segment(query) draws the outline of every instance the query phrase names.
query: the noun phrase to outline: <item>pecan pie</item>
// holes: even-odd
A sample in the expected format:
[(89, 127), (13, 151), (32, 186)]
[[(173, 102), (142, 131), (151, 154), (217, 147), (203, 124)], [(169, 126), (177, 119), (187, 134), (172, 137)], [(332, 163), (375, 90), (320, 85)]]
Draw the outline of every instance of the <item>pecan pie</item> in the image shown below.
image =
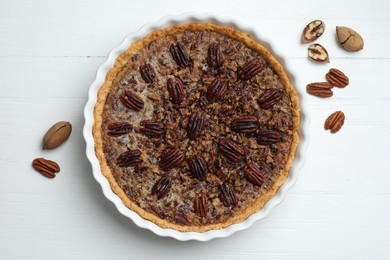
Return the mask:
[(126, 206), (144, 218), (164, 228), (171, 228), (181, 231), (203, 232), (208, 230), (224, 228), (232, 224), (244, 221), (247, 217), (261, 209), (274, 195), (287, 178), (299, 140), (299, 101), (295, 90), (280, 63), (262, 44), (255, 41), (251, 36), (231, 27), (207, 23), (198, 23), (169, 27), (149, 34), (143, 38), (132, 43), (126, 51), (120, 55), (108, 73), (99, 93), (94, 112), (94, 129), (95, 149), (103, 174), (108, 180), (113, 190)]

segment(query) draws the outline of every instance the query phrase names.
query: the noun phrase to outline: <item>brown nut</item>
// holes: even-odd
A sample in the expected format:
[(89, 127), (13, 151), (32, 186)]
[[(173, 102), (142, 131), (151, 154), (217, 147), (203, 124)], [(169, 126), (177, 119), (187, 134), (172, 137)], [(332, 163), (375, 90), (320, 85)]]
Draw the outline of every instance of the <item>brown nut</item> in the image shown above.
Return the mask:
[(71, 123), (63, 121), (60, 121), (52, 126), (46, 133), (43, 138), (43, 149), (53, 149), (59, 146), (65, 142), (69, 137), (71, 133), (72, 129)]
[(335, 133), (339, 131), (343, 125), (345, 120), (345, 116), (343, 112), (341, 111), (337, 111), (333, 113), (326, 119), (324, 126), (325, 130), (329, 130), (332, 132), (330, 133)]
[(329, 61), (329, 56), (327, 51), (322, 45), (315, 43), (317, 44), (313, 44), (308, 47), (308, 57), (313, 61), (320, 63), (328, 63)]
[(301, 39), (302, 44), (303, 43), (307, 43), (315, 41), (317, 39), (324, 33), (325, 29), (325, 25), (323, 21), (319, 20), (315, 20), (311, 22), (304, 28)]
[(349, 78), (341, 71), (337, 69), (333, 68), (332, 67), (326, 75), (326, 78), (329, 83), (336, 87), (343, 88), (349, 85)]
[(323, 98), (327, 98), (333, 96), (333, 90), (332, 92), (333, 85), (327, 82), (313, 82), (315, 83), (311, 83), (306, 86), (306, 90), (308, 94)]
[(36, 158), (35, 160), (34, 158), (32, 165), (35, 170), (39, 172), (43, 175), (48, 178), (53, 178), (55, 177), (55, 173), (60, 172), (60, 168), (58, 164), (56, 162), (42, 158)]
[(355, 31), (347, 27), (341, 26), (336, 26), (336, 32), (337, 40), (339, 43), (345, 50), (353, 52), (359, 51), (363, 49), (364, 47), (364, 41), (361, 35)]

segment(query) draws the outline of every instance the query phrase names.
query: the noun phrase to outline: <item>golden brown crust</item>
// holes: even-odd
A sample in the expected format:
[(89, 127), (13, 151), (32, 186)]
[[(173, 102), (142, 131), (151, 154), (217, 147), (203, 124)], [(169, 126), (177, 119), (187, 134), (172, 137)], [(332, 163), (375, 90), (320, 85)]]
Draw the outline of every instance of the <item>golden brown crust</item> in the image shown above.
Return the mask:
[[(222, 229), (234, 224), (242, 222), (251, 215), (261, 209), (276, 193), (282, 184), (285, 182), (293, 163), (295, 154), (299, 141), (300, 109), (298, 96), (283, 67), (275, 57), (261, 44), (257, 42), (248, 34), (246, 34), (232, 27), (218, 25), (210, 23), (198, 23), (194, 24), (188, 24), (169, 27), (149, 34), (143, 38), (132, 43), (126, 51), (117, 58), (114, 65), (107, 74), (105, 81), (101, 87), (98, 94), (98, 99), (94, 111), (94, 119), (93, 132), (95, 143), (95, 152), (100, 164), (102, 173), (108, 180), (112, 189), (121, 199), (124, 205), (135, 212), (143, 218), (151, 221), (163, 228), (171, 228), (180, 231), (187, 232), (191, 231), (196, 232), (204, 232), (210, 230)], [(121, 77), (124, 72), (123, 68), (128, 62), (132, 56), (151, 42), (167, 35), (172, 35), (186, 30), (192, 30), (197, 31), (210, 30), (232, 38), (244, 43), (249, 47), (259, 52), (279, 76), (281, 81), (290, 97), (292, 102), (293, 122), (293, 127), (292, 142), (289, 156), (283, 170), (271, 189), (256, 200), (253, 206), (245, 209), (242, 213), (230, 218), (226, 222), (222, 223), (199, 226), (185, 226), (169, 222), (159, 218), (155, 215), (144, 210), (133, 202), (118, 185), (110, 169), (107, 164), (105, 156), (103, 152), (103, 145), (101, 129), (102, 125), (102, 113), (107, 95), (114, 84), (114, 80)]]

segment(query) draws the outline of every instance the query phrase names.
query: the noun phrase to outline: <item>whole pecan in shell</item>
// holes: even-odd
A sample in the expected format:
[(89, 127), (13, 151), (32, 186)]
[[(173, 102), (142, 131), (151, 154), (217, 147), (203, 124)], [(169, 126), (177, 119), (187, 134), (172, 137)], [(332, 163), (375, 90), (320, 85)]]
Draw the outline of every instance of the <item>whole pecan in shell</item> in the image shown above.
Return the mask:
[(121, 154), (117, 159), (116, 164), (120, 167), (133, 167), (137, 165), (143, 161), (139, 158), (141, 154), (139, 150), (130, 150)]
[(172, 185), (172, 182), (170, 178), (168, 177), (162, 177), (156, 182), (152, 188), (151, 193), (153, 195), (157, 195), (157, 198), (158, 200), (162, 198), (166, 195), (167, 195)]
[(217, 78), (212, 81), (207, 90), (207, 94), (206, 95), (208, 99), (208, 100), (213, 102), (218, 101), (223, 97), (226, 92), (228, 87), (228, 83), (227, 82), (223, 82), (221, 79)]
[(195, 112), (191, 114), (188, 121), (187, 129), (187, 133), (189, 138), (194, 140), (195, 139), (200, 135), (204, 127), (205, 120), (204, 119), (205, 117), (203, 113)]
[(346, 87), (349, 83), (349, 78), (341, 71), (337, 69), (333, 68), (332, 67), (326, 75), (326, 78), (328, 82), (334, 86), (341, 88), (342, 88)]
[(315, 82), (307, 85), (306, 88), (307, 93), (318, 97), (325, 98), (333, 96), (333, 90), (332, 92), (333, 85), (327, 82)]
[(32, 165), (34, 169), (43, 175), (48, 178), (54, 178), (56, 173), (60, 171), (60, 167), (59, 166), (56, 162), (42, 158), (36, 158), (35, 160), (34, 158)]
[(131, 124), (124, 122), (115, 122), (110, 124), (107, 126), (108, 132), (106, 133), (110, 136), (116, 137), (127, 134), (127, 133), (131, 132), (133, 128)]
[(140, 67), (140, 73), (143, 80), (147, 83), (152, 83), (156, 77), (156, 75), (155, 71), (151, 65), (151, 64), (148, 63)]
[(226, 182), (225, 182), (219, 186), (220, 195), (219, 197), (221, 201), (224, 205), (226, 207), (230, 207), (235, 206), (238, 202), (236, 197), (234, 188), (230, 183)]
[(326, 119), (324, 126), (325, 130), (329, 130), (330, 128), (331, 133), (335, 133), (339, 131), (343, 125), (345, 120), (345, 116), (343, 112), (341, 111), (337, 111), (333, 113)]
[(185, 158), (185, 154), (178, 148), (172, 148), (163, 154), (160, 158), (160, 160), (159, 165), (162, 170), (168, 171), (184, 162)]
[(261, 171), (253, 162), (249, 163), (248, 164), (243, 170), (245, 178), (250, 182), (255, 185), (260, 186), (263, 184), (264, 180)]
[(165, 134), (165, 127), (163, 123), (155, 120), (153, 119), (149, 119), (151, 120), (144, 120), (140, 122), (141, 127), (140, 127), (139, 131), (143, 134), (149, 137), (159, 137)]
[(219, 142), (219, 150), (222, 155), (227, 159), (232, 162), (237, 163), (243, 160), (245, 155), (245, 152), (243, 148), (235, 142), (228, 139), (224, 139)]
[(123, 105), (130, 109), (134, 110), (135, 111), (139, 111), (144, 107), (144, 103), (141, 97), (138, 96), (138, 95), (131, 91), (127, 91), (123, 93), (119, 98)]
[(188, 67), (190, 63), (190, 59), (184, 47), (181, 43), (177, 43), (175, 46), (175, 44), (171, 44), (169, 50), (173, 58), (179, 67), (185, 68)]
[(257, 137), (257, 142), (260, 144), (271, 144), (276, 143), (282, 141), (282, 137), (281, 133), (275, 130), (260, 130), (256, 133)]
[(223, 60), (222, 60), (220, 44), (216, 43), (211, 43), (209, 46), (208, 51), (207, 62), (210, 67), (217, 68), (221, 67)]
[(253, 58), (245, 63), (242, 67), (238, 69), (237, 74), (237, 75), (240, 79), (245, 81), (250, 79), (255, 76), (263, 70), (264, 66), (264, 64), (257, 58)]
[(206, 195), (204, 194), (199, 194), (201, 195), (196, 194), (195, 196), (194, 203), (194, 210), (196, 214), (200, 217), (206, 217), (208, 212), (208, 199)]
[(244, 133), (255, 133), (258, 127), (258, 118), (255, 116), (249, 115), (245, 115), (234, 119), (231, 123), (231, 127), (233, 131)]
[(168, 92), (170, 96), (171, 102), (174, 104), (179, 104), (183, 101), (185, 96), (185, 92), (181, 81), (180, 78), (176, 77), (172, 78), (169, 78), (167, 81), (167, 86)]
[(270, 108), (280, 100), (282, 96), (280, 91), (276, 89), (268, 89), (270, 90), (266, 90), (258, 99), (258, 103), (259, 105), (262, 109), (266, 109)]
[(193, 177), (199, 180), (200, 181), (204, 181), (206, 177), (208, 169), (207, 170), (207, 165), (203, 157), (201, 156), (194, 156), (194, 157), (188, 160), (188, 164), (191, 175)]

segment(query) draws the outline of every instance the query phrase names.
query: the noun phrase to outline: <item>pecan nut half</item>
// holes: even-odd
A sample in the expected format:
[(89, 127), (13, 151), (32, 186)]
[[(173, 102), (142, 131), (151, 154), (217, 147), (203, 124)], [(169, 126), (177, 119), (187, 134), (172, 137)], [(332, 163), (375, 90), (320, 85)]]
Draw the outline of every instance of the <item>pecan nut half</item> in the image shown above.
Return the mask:
[(281, 133), (275, 130), (259, 130), (257, 133), (257, 142), (264, 145), (276, 143), (282, 141), (283, 137), (282, 137)]
[(139, 111), (144, 107), (144, 103), (141, 97), (138, 96), (138, 95), (131, 91), (126, 91), (126, 92), (122, 94), (119, 98), (123, 105), (130, 109), (134, 110), (135, 111)]
[(264, 177), (262, 175), (261, 171), (253, 162), (249, 163), (248, 164), (244, 170), (243, 170), (245, 178), (250, 182), (255, 185), (261, 187), (264, 181)]
[(179, 104), (184, 100), (185, 94), (182, 82), (179, 77), (175, 77), (173, 78), (169, 78), (167, 81), (167, 89), (170, 96), (170, 99), (173, 104)]
[(151, 120), (144, 120), (140, 122), (141, 127), (139, 130), (141, 133), (147, 136), (152, 138), (155, 137), (159, 137), (165, 134), (165, 127), (163, 123), (155, 120), (153, 119), (149, 119)]
[(109, 124), (107, 128), (108, 130), (107, 134), (110, 136), (116, 137), (124, 135), (132, 131), (133, 128), (131, 124), (124, 122), (116, 122)]
[(315, 83), (311, 83), (306, 86), (306, 90), (308, 94), (323, 98), (327, 98), (333, 96), (333, 90), (332, 92), (333, 85), (327, 82), (313, 82)]
[(304, 28), (301, 39), (302, 43), (307, 43), (315, 41), (317, 39), (324, 33), (325, 29), (325, 25), (323, 21), (319, 20), (315, 20), (311, 22)]
[(263, 93), (260, 96), (257, 101), (258, 101), (259, 106), (263, 109), (267, 109), (272, 107), (275, 104), (281, 100), (282, 96), (280, 91), (276, 89), (270, 89), (268, 90), (267, 90)]
[(258, 58), (254, 58), (248, 61), (238, 70), (237, 75), (240, 79), (245, 81), (250, 79), (252, 78), (262, 71), (264, 67), (264, 64)]
[(159, 165), (161, 169), (166, 171), (170, 170), (175, 167), (179, 166), (180, 164), (184, 162), (185, 158), (185, 154), (178, 148), (172, 148), (163, 154), (160, 158), (160, 160)]
[(188, 137), (193, 140), (197, 138), (201, 133), (204, 127), (205, 120), (204, 119), (205, 117), (203, 113), (199, 113), (195, 112), (191, 114), (188, 121), (187, 130)]
[(349, 78), (341, 71), (337, 69), (333, 68), (332, 67), (326, 75), (326, 78), (329, 83), (336, 87), (342, 88), (346, 87), (349, 83)]
[(194, 157), (188, 160), (188, 164), (191, 175), (193, 177), (199, 180), (200, 181), (204, 181), (206, 177), (208, 171), (206, 163), (203, 157), (199, 156), (194, 156)]
[(53, 178), (55, 177), (55, 173), (60, 172), (60, 168), (58, 164), (56, 162), (42, 158), (36, 158), (35, 160), (34, 158), (32, 165), (34, 169), (43, 175), (48, 178)]
[(140, 67), (140, 73), (143, 80), (147, 83), (152, 83), (156, 77), (156, 75), (155, 71), (151, 65), (151, 64), (148, 63)]
[(232, 141), (228, 139), (224, 139), (219, 142), (219, 150), (222, 155), (227, 159), (232, 162), (236, 163), (240, 162), (244, 159), (245, 153), (244, 149), (239, 145), (233, 141)]
[(221, 201), (225, 207), (231, 207), (237, 205), (238, 201), (236, 197), (234, 188), (230, 183), (226, 182), (225, 182), (219, 186), (220, 195), (219, 197)]
[(337, 111), (333, 113), (326, 119), (324, 126), (325, 130), (329, 130), (332, 132), (330, 133), (335, 133), (339, 131), (343, 125), (345, 120), (345, 114), (341, 111)]
[(116, 164), (120, 167), (133, 167), (137, 165), (143, 161), (139, 158), (141, 154), (139, 150), (130, 150), (121, 154), (117, 159)]
[(199, 194), (201, 195), (196, 194), (195, 196), (194, 203), (194, 210), (197, 215), (202, 218), (207, 216), (208, 210), (208, 199), (206, 195), (207, 194)]
[(209, 101), (210, 101), (214, 102), (219, 100), (223, 97), (226, 92), (228, 87), (228, 83), (227, 82), (223, 82), (221, 79), (217, 78), (212, 81), (207, 90), (207, 94), (206, 95)]
[(212, 43), (209, 45), (208, 52), (207, 62), (210, 67), (217, 68), (221, 67), (223, 61), (221, 55), (221, 51), (220, 44), (216, 43)]
[(245, 115), (234, 119), (231, 123), (231, 127), (233, 131), (244, 133), (255, 133), (258, 127), (258, 120), (256, 116), (249, 115)]
[(190, 59), (184, 47), (181, 43), (177, 43), (175, 46), (175, 44), (171, 44), (169, 50), (171, 54), (177, 65), (183, 68), (184, 68), (188, 67), (190, 63)]
[(169, 191), (172, 185), (172, 182), (170, 178), (168, 177), (162, 177), (156, 182), (152, 188), (151, 193), (153, 195), (157, 195), (157, 199), (159, 200), (168, 194)]

